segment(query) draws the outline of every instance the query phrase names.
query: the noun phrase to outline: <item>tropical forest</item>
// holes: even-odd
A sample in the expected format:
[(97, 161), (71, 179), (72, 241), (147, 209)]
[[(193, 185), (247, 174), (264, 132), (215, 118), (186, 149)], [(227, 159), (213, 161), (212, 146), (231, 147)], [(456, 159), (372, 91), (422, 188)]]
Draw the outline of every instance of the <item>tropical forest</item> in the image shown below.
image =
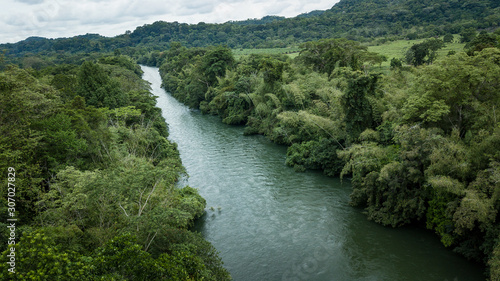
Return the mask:
[[(440, 0), (342, 0), (326, 11), (311, 11), (291, 18), (276, 16), (221, 23), (188, 24), (158, 20), (111, 38), (92, 33), (66, 38), (29, 37), (20, 42), (0, 44), (0, 245), (0, 280), (487, 280), (500, 281), (500, 2), (493, 0), (444, 1)], [(168, 93), (183, 111), (163, 106), (162, 96)], [(439, 255), (454, 257), (441, 266), (425, 260)], [(170, 120), (168, 116), (182, 114), (194, 119)], [(221, 162), (209, 162), (218, 155), (231, 154)], [(199, 170), (214, 171), (196, 181)], [(181, 132), (187, 127), (211, 133)], [(151, 70), (158, 74), (157, 83), (148, 76)], [(478, 274), (461, 275), (460, 267)], [(228, 191), (223, 187), (222, 178), (228, 177)], [(391, 242), (402, 246), (389, 252)], [(212, 144), (212, 136), (225, 143)], [(205, 145), (198, 152), (194, 142)], [(286, 188), (275, 187), (286, 180)], [(376, 246), (387, 238), (385, 246)]]

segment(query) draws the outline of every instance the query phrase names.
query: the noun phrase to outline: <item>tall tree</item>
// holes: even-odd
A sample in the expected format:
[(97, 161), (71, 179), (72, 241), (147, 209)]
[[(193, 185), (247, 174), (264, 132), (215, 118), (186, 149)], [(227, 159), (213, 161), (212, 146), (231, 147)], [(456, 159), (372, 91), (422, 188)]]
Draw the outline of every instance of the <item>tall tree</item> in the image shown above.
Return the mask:
[(304, 43), (301, 47), (301, 51), (298, 59), (302, 61), (307, 65), (312, 66), (314, 70), (330, 75), (336, 67), (350, 67), (354, 70), (357, 70), (361, 68), (363, 60), (362, 54), (367, 53), (367, 47), (363, 46), (358, 42), (348, 40), (344, 38), (338, 39), (324, 39), (317, 41)]
[(78, 73), (78, 88), (77, 93), (81, 96), (85, 98), (87, 104), (97, 107), (107, 107), (111, 109), (126, 105), (128, 101), (127, 95), (121, 91), (119, 83), (115, 80), (111, 79), (102, 67), (95, 63), (86, 60), (82, 65)]
[(227, 69), (234, 63), (234, 59), (231, 50), (228, 48), (223, 46), (219, 46), (210, 50), (203, 56), (202, 61), (200, 67), (201, 72), (204, 74), (206, 81), (209, 85), (213, 85), (217, 83), (217, 78), (225, 75)]
[(430, 64), (436, 59), (436, 51), (444, 47), (444, 42), (439, 39), (432, 38), (424, 41), (424, 42), (418, 44), (414, 44), (406, 53), (406, 59), (407, 63), (417, 66), (421, 65), (425, 63)]
[(368, 76), (362, 75), (349, 78), (347, 90), (343, 96), (341, 101), (345, 114), (346, 131), (351, 141), (357, 138), (365, 129), (373, 127), (374, 121), (374, 114), (372, 106), (368, 96), (374, 96), (377, 82), (379, 76), (372, 74)]

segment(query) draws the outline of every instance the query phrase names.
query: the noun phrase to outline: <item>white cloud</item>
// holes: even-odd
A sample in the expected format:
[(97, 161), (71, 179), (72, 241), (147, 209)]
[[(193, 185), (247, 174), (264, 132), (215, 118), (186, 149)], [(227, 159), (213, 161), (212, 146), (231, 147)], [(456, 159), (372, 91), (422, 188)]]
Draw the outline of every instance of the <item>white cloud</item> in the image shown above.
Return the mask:
[(16, 0), (16, 2), (20, 2), (25, 3), (31, 5), (35, 4), (39, 4), (45, 1), (43, 0)]
[(114, 36), (123, 33), (127, 30), (133, 30), (137, 27), (160, 20), (171, 22), (175, 21), (189, 23), (205, 22), (210, 23), (220, 23), (232, 20), (244, 20), (250, 18), (260, 18), (267, 15), (277, 15), (289, 17), (314, 10), (323, 10), (331, 8), (339, 0), (215, 0), (194, 0), (190, 1), (168, 0), (81, 0), (77, 1), (67, 0), (2, 0), (0, 12), (0, 43), (11, 43), (19, 41), (31, 36), (39, 36), (51, 38), (68, 37), (89, 33), (98, 33), (105, 36)]

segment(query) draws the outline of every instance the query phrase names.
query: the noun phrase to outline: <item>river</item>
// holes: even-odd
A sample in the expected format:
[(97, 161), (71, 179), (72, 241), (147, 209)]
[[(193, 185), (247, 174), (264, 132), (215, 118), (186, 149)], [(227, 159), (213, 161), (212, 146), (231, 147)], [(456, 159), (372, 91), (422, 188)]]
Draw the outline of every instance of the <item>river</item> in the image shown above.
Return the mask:
[(161, 80), (157, 68), (143, 66), (144, 79), (151, 83), (152, 91), (158, 98), (158, 103), (169, 126), (169, 139), (177, 143), (181, 158), (189, 176), (180, 183), (197, 188), (207, 201), (206, 213), (194, 226), (220, 252), (220, 256), (235, 281), (284, 280), (326, 280), (330, 281), (359, 280), (438, 280), (443, 281), (484, 280), (481, 267), (468, 261), (442, 246), (437, 236), (429, 231), (414, 227), (388, 228), (369, 221), (360, 209), (351, 207), (348, 203), (351, 188), (348, 182), (326, 176), (318, 172), (297, 173), (285, 165), (286, 148), (272, 143), (262, 136), (243, 136), (243, 127), (224, 125), (218, 117), (204, 115), (181, 104), (161, 88)]

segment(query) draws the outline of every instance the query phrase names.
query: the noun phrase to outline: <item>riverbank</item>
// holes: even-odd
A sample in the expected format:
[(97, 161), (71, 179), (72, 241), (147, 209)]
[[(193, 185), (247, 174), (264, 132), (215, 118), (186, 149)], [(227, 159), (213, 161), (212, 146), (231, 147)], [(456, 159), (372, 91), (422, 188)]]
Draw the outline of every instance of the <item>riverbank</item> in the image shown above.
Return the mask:
[(225, 266), (235, 280), (421, 280), (454, 280), (483, 280), (481, 268), (446, 249), (432, 233), (411, 227), (397, 229), (387, 228), (366, 220), (363, 211), (348, 205), (351, 188), (348, 182), (341, 183), (339, 179), (325, 176), (320, 172), (297, 173), (285, 165), (286, 147), (277, 145), (260, 135), (243, 136), (244, 127), (224, 125), (217, 116), (204, 115), (199, 111), (188, 108), (163, 90), (157, 68), (143, 67), (146, 79), (152, 82), (153, 93), (158, 96), (158, 105), (169, 125), (169, 138), (177, 143), (182, 161), (190, 176), (185, 183), (198, 188), (200, 193), (207, 201), (206, 213), (196, 224), (196, 228), (219, 252)]

